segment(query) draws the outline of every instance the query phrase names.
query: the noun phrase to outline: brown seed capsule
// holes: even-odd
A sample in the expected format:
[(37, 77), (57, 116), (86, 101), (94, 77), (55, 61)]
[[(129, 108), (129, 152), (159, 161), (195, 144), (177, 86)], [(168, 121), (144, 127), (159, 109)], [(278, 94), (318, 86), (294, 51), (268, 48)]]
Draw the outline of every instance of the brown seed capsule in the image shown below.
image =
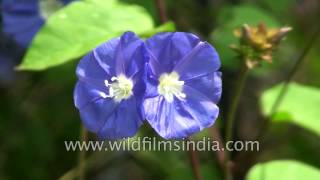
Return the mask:
[(270, 28), (268, 29), (264, 23), (261, 23), (255, 27), (252, 27), (246, 24), (245, 24), (239, 29), (234, 30), (234, 35), (239, 38), (240, 44), (238, 45), (231, 45), (230, 47), (237, 52), (240, 56), (244, 58), (248, 67), (252, 68), (260, 63), (260, 61), (264, 61), (270, 63), (272, 62), (272, 53), (277, 47), (280, 42), (292, 28), (290, 27), (285, 27), (277, 29), (275, 28)]

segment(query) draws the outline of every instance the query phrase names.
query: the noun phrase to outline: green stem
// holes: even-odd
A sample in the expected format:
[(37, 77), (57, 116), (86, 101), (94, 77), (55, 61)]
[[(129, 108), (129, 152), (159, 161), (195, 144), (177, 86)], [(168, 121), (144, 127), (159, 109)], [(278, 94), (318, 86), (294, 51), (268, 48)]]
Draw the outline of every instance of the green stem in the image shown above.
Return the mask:
[[(86, 151), (85, 149), (81, 149), (83, 150), (79, 152), (78, 167), (79, 180), (85, 180), (85, 161)], [(84, 126), (82, 125), (81, 124), (80, 137), (81, 143), (85, 143), (87, 140), (88, 133)]]
[[(239, 78), (235, 87), (234, 93), (235, 93), (232, 98), (230, 107), (227, 114), (226, 123), (226, 128), (225, 143), (232, 140), (233, 132), (233, 128), (234, 124), (235, 114), (238, 108), (240, 97), (242, 93), (247, 77), (249, 69), (248, 68), (244, 62), (239, 75)], [(233, 177), (230, 165), (231, 161), (231, 156), (230, 152), (226, 149), (225, 150), (225, 154), (224, 171), (225, 179), (227, 180), (231, 180), (234, 178)]]

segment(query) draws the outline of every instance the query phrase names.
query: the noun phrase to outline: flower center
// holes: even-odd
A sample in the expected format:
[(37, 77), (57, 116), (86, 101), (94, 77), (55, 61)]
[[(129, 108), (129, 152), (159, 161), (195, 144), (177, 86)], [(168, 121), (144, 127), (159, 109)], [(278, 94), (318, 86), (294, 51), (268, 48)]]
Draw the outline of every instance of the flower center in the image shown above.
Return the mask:
[(115, 102), (119, 102), (124, 99), (127, 99), (132, 95), (133, 83), (130, 79), (128, 79), (123, 75), (121, 74), (117, 77), (115, 77), (115, 76), (111, 78), (111, 83), (108, 82), (108, 80), (105, 80), (105, 84), (108, 88), (109, 86), (109, 95), (106, 97), (114, 98)]
[(169, 74), (166, 73), (161, 75), (159, 79), (160, 82), (157, 88), (159, 94), (164, 96), (165, 99), (169, 102), (173, 102), (174, 96), (180, 100), (183, 100), (186, 96), (186, 94), (182, 92), (184, 83), (184, 81), (179, 81), (179, 75), (175, 72), (173, 72)]

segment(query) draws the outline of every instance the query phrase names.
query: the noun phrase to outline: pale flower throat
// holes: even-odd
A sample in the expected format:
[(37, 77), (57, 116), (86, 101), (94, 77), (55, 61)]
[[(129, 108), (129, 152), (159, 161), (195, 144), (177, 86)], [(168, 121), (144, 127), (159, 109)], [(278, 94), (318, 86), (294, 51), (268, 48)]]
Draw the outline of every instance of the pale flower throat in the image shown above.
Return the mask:
[(109, 89), (109, 95), (105, 96), (106, 97), (115, 98), (113, 99), (117, 102), (119, 102), (124, 99), (127, 99), (132, 95), (133, 83), (130, 79), (127, 78), (123, 75), (121, 74), (117, 77), (115, 77), (115, 76), (111, 78), (111, 83), (108, 82), (108, 80), (105, 80), (105, 84)]
[(174, 98), (175, 97), (179, 99), (180, 100), (184, 100), (182, 99), (186, 98), (186, 94), (182, 92), (183, 90), (184, 81), (179, 81), (179, 75), (175, 72), (173, 72), (169, 74), (166, 73), (161, 75), (159, 79), (160, 82), (157, 88), (159, 94), (163, 96), (168, 102), (173, 102)]

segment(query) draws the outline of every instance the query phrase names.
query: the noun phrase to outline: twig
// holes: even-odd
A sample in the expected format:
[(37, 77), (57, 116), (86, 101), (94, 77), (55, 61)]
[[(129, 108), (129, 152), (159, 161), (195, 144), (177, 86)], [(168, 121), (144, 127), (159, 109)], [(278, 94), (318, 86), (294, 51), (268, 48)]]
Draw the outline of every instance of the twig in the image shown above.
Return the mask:
[[(225, 146), (219, 130), (216, 126), (213, 126), (211, 129), (211, 135), (213, 139), (214, 140), (215, 140), (219, 143), (219, 147), (223, 147), (224, 148)], [(222, 151), (214, 151), (215, 153), (216, 159), (218, 160), (219, 166), (222, 168), (220, 169), (224, 169), (225, 155), (226, 154)]]
[[(200, 163), (199, 158), (195, 150), (195, 147), (191, 145), (193, 143), (190, 143), (188, 147), (188, 154), (191, 164), (195, 180), (202, 180), (202, 178), (200, 168)], [(187, 141), (190, 141), (190, 138), (188, 138)]]
[(168, 21), (166, 13), (165, 0), (155, 0), (155, 2), (158, 12), (161, 24), (162, 23), (164, 23)]

